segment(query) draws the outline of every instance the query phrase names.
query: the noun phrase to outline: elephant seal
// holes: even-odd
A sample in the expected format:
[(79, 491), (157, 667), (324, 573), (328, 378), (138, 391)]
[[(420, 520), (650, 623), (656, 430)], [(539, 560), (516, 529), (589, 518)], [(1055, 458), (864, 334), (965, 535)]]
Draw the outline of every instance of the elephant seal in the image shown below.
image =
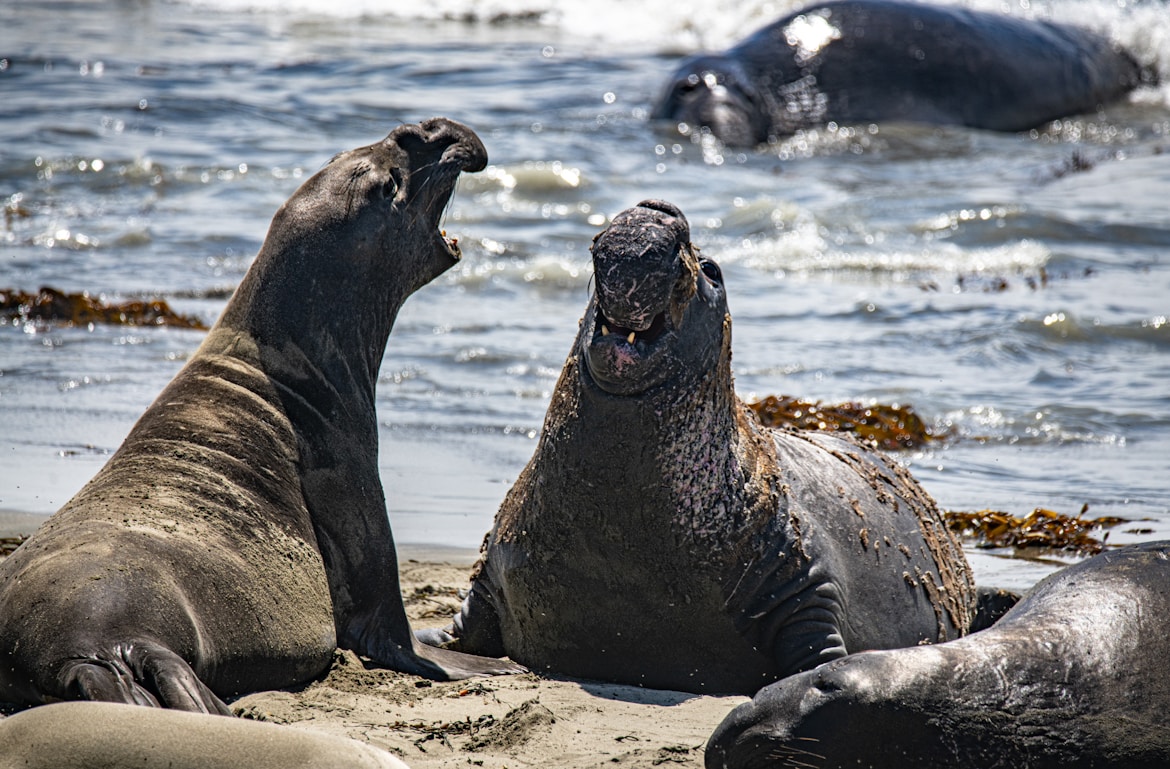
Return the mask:
[(317, 769), (342, 766), (348, 769), (407, 769), (407, 765), (391, 754), (355, 740), (269, 723), (102, 702), (64, 702), (26, 710), (0, 722), (0, 769), (93, 769), (97, 767), (156, 769)]
[(845, 124), (897, 121), (958, 125), (1007, 132), (1031, 129), (1059, 117), (1093, 111), (1121, 97), (1153, 75), (1105, 37), (1085, 29), (1047, 22), (1020, 20), (1001, 14), (897, 0), (841, 0), (810, 5), (765, 27), (724, 52), (690, 57), (677, 68), (652, 110), (650, 118), (706, 128), (728, 145), (750, 146), (830, 121)]
[(141, 417), (106, 466), (0, 566), (0, 700), (33, 704), (60, 699), (94, 699), (227, 714), (222, 698), (243, 692), (292, 686), (326, 671), (336, 646), (353, 650), (388, 668), (439, 678), (512, 671), (511, 664), (415, 646), (400, 594), (396, 556), (377, 467), (376, 376), (396, 314), (408, 296), (457, 262), (460, 253), (436, 228), (460, 173), (484, 168), (487, 152), (472, 130), (443, 118), (396, 128), (381, 142), (340, 154), (304, 184), (276, 213), (260, 253), (202, 345)]
[(1067, 767), (1166, 768), (1170, 761), (1170, 598), (1170, 541), (1131, 546), (1095, 557), (1045, 578), (992, 628), (937, 646), (856, 654), (770, 685), (728, 716), (710, 738), (706, 753), (707, 769), (746, 769), (758, 767), (1027, 767), (1033, 769)]
[(933, 501), (903, 469), (842, 436), (766, 429), (734, 394), (731, 370), (731, 324), (723, 279), (717, 263), (699, 256), (683, 213), (667, 202), (647, 201), (620, 214), (592, 243), (595, 289), (550, 404), (536, 452), (506, 496), (475, 567), (470, 590), (449, 632), (455, 648), (495, 656), (505, 654), (535, 670), (679, 691), (753, 693), (768, 682), (852, 651), (942, 641), (968, 631), (976, 600), (967, 563)]

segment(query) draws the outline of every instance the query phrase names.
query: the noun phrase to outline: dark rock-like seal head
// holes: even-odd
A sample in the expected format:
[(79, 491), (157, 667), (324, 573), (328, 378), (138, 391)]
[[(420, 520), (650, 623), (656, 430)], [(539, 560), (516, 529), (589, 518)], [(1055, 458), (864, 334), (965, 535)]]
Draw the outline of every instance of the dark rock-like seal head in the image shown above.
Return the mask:
[(731, 372), (731, 324), (723, 275), (715, 262), (698, 254), (683, 213), (667, 202), (646, 201), (618, 216), (593, 242), (595, 290), (556, 388), (536, 452), (503, 502), (473, 578), (472, 588), (451, 630), (462, 650), (509, 656), (532, 668), (596, 679), (695, 692), (754, 692), (766, 683), (857, 649), (895, 647), (955, 638), (968, 630), (975, 604), (966, 562), (932, 501), (903, 470), (845, 438), (765, 429), (735, 395)]
[(729, 55), (701, 54), (687, 59), (678, 67), (656, 102), (650, 117), (654, 120), (685, 124), (688, 131), (706, 128), (728, 145), (748, 147), (768, 141), (772, 132), (769, 103), (745, 68)]
[(964, 126), (1000, 131), (1023, 131), (1060, 117), (1091, 112), (1157, 77), (1106, 37), (1086, 29), (1047, 22), (1016, 19), (1004, 14), (902, 0), (832, 0), (808, 5), (764, 27), (722, 53), (694, 55), (680, 63), (655, 103), (650, 118), (686, 127), (687, 131), (707, 130), (729, 145), (750, 146), (832, 121), (842, 124), (892, 121)]
[(202, 345), (131, 430), (121, 447), (86, 486), (0, 566), (0, 700), (33, 704), (60, 699), (92, 699), (228, 713), (223, 696), (302, 683), (327, 669), (336, 646), (348, 648), (393, 669), (443, 678), (517, 670), (511, 665), (414, 645), (399, 589), (395, 551), (378, 470), (374, 384), (396, 313), (410, 294), (455, 264), (460, 252), (436, 228), (460, 173), (485, 167), (486, 150), (471, 129), (443, 118), (395, 128), (383, 141), (339, 155), (301, 187), (277, 212), (260, 253)]
[(667, 202), (649, 201), (622, 213), (594, 240), (593, 251), (597, 296), (585, 315), (581, 351), (586, 371), (599, 389), (617, 395), (632, 395), (645, 392), (666, 381), (678, 382), (715, 368), (722, 348), (720, 329), (727, 308), (718, 266), (708, 260), (701, 260), (690, 244), (689, 225), (682, 212)]
[(901, 769), (905, 767), (1026, 767), (1034, 769), (1081, 767), (1152, 769), (1170, 765), (1170, 590), (1170, 541), (1137, 545), (1100, 555), (1047, 577), (992, 627), (959, 640), (927, 647), (855, 654), (773, 684), (728, 715), (712, 735), (705, 753), (707, 769), (762, 769), (778, 767)]

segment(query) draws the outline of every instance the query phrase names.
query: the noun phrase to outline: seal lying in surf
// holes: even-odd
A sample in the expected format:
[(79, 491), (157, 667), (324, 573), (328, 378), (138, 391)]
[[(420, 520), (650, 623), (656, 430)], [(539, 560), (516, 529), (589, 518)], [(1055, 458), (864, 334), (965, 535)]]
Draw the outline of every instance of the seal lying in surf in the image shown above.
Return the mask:
[(856, 654), (769, 686), (732, 712), (712, 735), (706, 750), (707, 769), (747, 769), (788, 766), (815, 767), (1027, 767), (1034, 769), (1077, 767), (1152, 768), (1170, 766), (1170, 579), (1170, 541), (1143, 544), (1100, 555), (1045, 578), (994, 626), (959, 640), (935, 646)]
[(691, 56), (679, 66), (653, 108), (651, 118), (707, 128), (726, 144), (749, 146), (830, 121), (845, 124), (898, 121), (959, 125), (998, 131), (1023, 131), (1060, 117), (1090, 112), (1118, 99), (1153, 75), (1105, 37), (1085, 29), (1042, 21), (1019, 20), (1002, 14), (896, 0), (843, 0), (810, 5), (763, 28), (721, 54)]
[(473, 574), (471, 589), (450, 631), (463, 651), (509, 657), (536, 670), (679, 691), (752, 693), (770, 681), (860, 649), (904, 646), (955, 638), (968, 630), (976, 604), (968, 565), (934, 503), (905, 471), (843, 436), (766, 429), (735, 395), (730, 366), (731, 326), (721, 272), (714, 262), (697, 255), (684, 214), (667, 202), (647, 201), (619, 215), (593, 242), (595, 291), (555, 390), (536, 452), (504, 500)]
[(397, 128), (379, 143), (340, 154), (308, 181), (277, 211), (259, 255), (204, 342), (134, 426), (122, 445), (95, 477), (0, 566), (0, 700), (34, 704), (57, 699), (91, 699), (227, 713), (222, 696), (299, 684), (327, 670), (336, 646), (354, 650), (384, 667), (439, 678), (513, 671), (517, 666), (421, 646), (413, 641), (399, 588), (396, 556), (377, 467), (376, 376), (396, 314), (407, 297), (456, 263), (460, 252), (436, 228), (460, 172), (483, 169), (487, 152), (472, 130), (443, 118)]
[(68, 702), (36, 707), (0, 721), (0, 769), (94, 769), (100, 767), (151, 769), (316, 769), (331, 767), (350, 769), (408, 769), (406, 764), (385, 751), (351, 739), (292, 727), (243, 719), (225, 719), (207, 715), (100, 702)]

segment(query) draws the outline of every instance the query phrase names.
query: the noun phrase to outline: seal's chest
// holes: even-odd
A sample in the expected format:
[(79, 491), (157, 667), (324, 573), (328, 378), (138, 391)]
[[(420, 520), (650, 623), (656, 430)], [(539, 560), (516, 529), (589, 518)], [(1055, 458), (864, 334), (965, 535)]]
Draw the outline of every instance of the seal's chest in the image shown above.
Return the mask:
[(697, 570), (687, 571), (674, 562), (663, 564), (615, 548), (605, 560), (589, 546), (559, 554), (557, 559), (515, 565), (502, 577), (507, 587), (508, 616), (500, 618), (509, 656), (533, 669), (654, 687), (695, 691), (728, 691), (725, 681), (743, 676), (738, 672), (729, 676), (729, 665), (744, 673), (755, 684), (773, 675), (771, 661), (751, 649), (732, 623), (718, 580)]

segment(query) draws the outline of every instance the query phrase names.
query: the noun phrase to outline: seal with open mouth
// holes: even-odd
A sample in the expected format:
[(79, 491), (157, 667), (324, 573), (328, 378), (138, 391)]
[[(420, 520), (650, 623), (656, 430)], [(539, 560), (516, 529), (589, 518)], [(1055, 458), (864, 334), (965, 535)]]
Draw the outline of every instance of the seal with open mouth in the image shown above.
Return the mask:
[(509, 656), (535, 670), (683, 691), (752, 693), (773, 680), (853, 651), (943, 641), (966, 633), (977, 603), (967, 563), (933, 501), (903, 469), (845, 437), (764, 428), (734, 393), (730, 364), (731, 325), (720, 267), (697, 253), (684, 215), (669, 202), (647, 201), (617, 216), (592, 244), (596, 289), (554, 393), (536, 452), (508, 494), (484, 543), (468, 595), (448, 637), (427, 633), (426, 638), (480, 654)]
[(484, 169), (487, 153), (475, 133), (458, 123), (438, 118), (394, 129), (383, 141), (339, 155), (303, 185), (276, 213), (261, 251), (201, 347), (151, 405), (101, 471), (0, 566), (0, 700), (33, 704), (60, 699), (95, 699), (228, 714), (222, 696), (299, 684), (327, 670), (336, 646), (352, 649), (382, 666), (437, 678), (515, 671), (515, 665), (424, 647), (413, 640), (400, 593), (396, 557), (377, 465), (376, 377), (397, 312), (409, 296), (455, 264), (460, 252), (437, 228), (460, 172)]

